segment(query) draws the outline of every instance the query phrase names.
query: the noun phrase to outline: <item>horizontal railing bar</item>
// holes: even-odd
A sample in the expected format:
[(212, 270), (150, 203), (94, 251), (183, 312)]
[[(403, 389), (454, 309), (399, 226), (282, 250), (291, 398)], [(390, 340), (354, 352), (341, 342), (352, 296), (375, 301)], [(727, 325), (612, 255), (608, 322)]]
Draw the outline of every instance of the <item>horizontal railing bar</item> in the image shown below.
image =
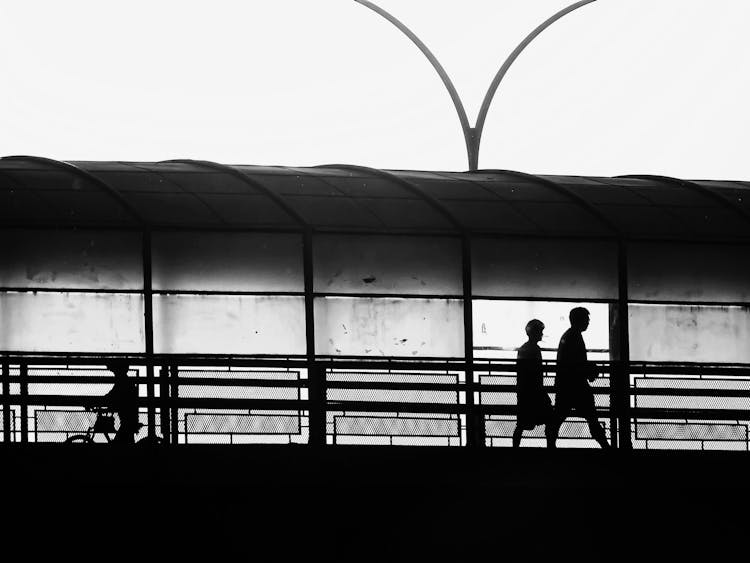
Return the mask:
[(395, 382), (383, 382), (379, 381), (375, 382), (352, 382), (332, 381), (328, 380), (325, 385), (327, 389), (344, 390), (374, 390), (372, 391), (387, 390), (420, 391), (444, 391), (449, 392), (466, 391), (466, 383), (417, 383)]
[(660, 408), (638, 407), (630, 407), (630, 419), (650, 418), (684, 420), (688, 419), (693, 420), (746, 420), (750, 421), (750, 410), (740, 409), (676, 409)]
[(226, 378), (228, 377), (216, 378), (186, 377), (178, 376), (177, 381), (179, 386), (208, 386), (235, 387), (267, 387), (272, 388), (276, 387), (281, 388), (306, 388), (309, 380), (300, 378), (291, 380), (275, 379), (241, 378)]

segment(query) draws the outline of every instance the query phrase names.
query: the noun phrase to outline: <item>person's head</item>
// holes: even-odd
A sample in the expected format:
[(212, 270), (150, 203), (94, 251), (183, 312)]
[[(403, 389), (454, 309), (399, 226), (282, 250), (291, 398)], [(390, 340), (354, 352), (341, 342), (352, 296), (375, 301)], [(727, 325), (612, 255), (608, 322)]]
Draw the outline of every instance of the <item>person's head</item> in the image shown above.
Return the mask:
[(589, 327), (590, 317), (589, 311), (583, 307), (576, 307), (571, 310), (569, 314), (569, 318), (571, 326), (575, 329), (581, 332), (585, 331)]
[(537, 319), (532, 319), (526, 324), (525, 331), (528, 337), (529, 341), (536, 343), (542, 339), (545, 326), (543, 322)]

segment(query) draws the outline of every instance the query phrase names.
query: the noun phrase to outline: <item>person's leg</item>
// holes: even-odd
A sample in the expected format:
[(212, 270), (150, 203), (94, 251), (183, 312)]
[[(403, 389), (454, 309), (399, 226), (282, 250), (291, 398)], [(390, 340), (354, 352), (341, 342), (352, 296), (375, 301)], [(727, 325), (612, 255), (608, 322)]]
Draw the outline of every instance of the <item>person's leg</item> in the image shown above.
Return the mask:
[(584, 417), (588, 424), (589, 430), (591, 435), (603, 449), (607, 449), (611, 447), (607, 440), (605, 432), (598, 420), (596, 413), (593, 395), (582, 398), (581, 404), (578, 408), (580, 415)]
[(558, 403), (552, 410), (545, 425), (545, 434), (548, 448), (552, 449), (556, 449), (556, 442), (560, 427), (569, 413), (569, 409), (563, 402), (562, 404)]
[(513, 433), (512, 440), (512, 446), (515, 448), (519, 447), (523, 431), (523, 429), (520, 423), (517, 423)]

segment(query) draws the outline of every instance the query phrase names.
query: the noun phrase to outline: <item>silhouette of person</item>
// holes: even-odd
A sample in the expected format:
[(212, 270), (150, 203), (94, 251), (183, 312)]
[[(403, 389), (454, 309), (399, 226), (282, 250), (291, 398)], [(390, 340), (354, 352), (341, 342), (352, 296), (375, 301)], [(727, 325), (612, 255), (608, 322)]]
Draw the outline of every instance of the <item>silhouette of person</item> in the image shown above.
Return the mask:
[(589, 326), (590, 318), (589, 311), (581, 306), (570, 310), (569, 317), (571, 326), (561, 337), (557, 354), (557, 373), (555, 379), (555, 405), (551, 423), (548, 428), (547, 439), (548, 447), (554, 448), (561, 424), (575, 410), (577, 415), (582, 417), (587, 421), (591, 435), (603, 449), (609, 448), (605, 433), (597, 418), (593, 393), (589, 384), (599, 375), (595, 364), (587, 360), (586, 349), (582, 334)]
[(129, 444), (134, 443), (135, 435), (138, 431), (138, 408), (137, 404), (138, 394), (136, 384), (129, 381), (128, 374), (129, 366), (123, 362), (112, 362), (106, 366), (115, 375), (115, 382), (112, 389), (104, 395), (105, 404), (113, 411), (118, 414), (120, 424), (112, 443)]
[(545, 326), (539, 319), (532, 319), (526, 325), (525, 329), (528, 339), (517, 351), (517, 405), (518, 409), (517, 422), (512, 438), (512, 447), (519, 447), (522, 435), (524, 430), (533, 430), (537, 425), (545, 424), (545, 431), (548, 432), (549, 424), (552, 414), (552, 405), (548, 395), (544, 390), (543, 381), (542, 357), (538, 342), (542, 339)]

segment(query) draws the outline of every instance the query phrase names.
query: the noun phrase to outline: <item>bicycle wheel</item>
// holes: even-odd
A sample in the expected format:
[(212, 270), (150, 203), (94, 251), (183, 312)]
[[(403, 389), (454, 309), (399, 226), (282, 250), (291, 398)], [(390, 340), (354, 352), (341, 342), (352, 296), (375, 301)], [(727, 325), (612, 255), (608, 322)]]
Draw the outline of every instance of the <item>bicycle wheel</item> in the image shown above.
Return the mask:
[(85, 434), (79, 434), (68, 437), (65, 441), (65, 443), (92, 443), (92, 438)]

